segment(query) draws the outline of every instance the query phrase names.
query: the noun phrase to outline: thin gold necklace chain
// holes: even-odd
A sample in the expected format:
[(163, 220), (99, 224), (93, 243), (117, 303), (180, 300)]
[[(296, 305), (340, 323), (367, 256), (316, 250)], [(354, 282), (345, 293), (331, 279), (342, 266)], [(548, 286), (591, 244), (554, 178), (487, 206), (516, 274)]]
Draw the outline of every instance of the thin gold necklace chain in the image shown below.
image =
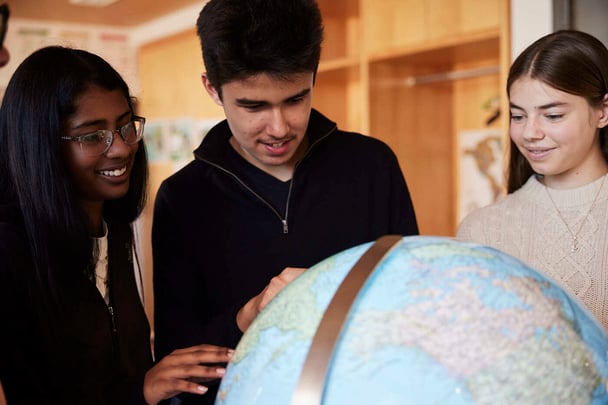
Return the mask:
[(582, 220), (578, 230), (575, 234), (573, 232), (567, 222), (558, 208), (549, 191), (547, 186), (545, 186), (545, 190), (558, 216), (563, 223), (570, 234), (572, 239), (572, 244), (570, 249), (570, 253), (573, 254), (578, 250), (578, 236), (582, 229), (588, 217), (594, 208), (602, 189), (606, 179), (607, 175), (605, 174), (602, 179), (601, 183), (590, 206)]

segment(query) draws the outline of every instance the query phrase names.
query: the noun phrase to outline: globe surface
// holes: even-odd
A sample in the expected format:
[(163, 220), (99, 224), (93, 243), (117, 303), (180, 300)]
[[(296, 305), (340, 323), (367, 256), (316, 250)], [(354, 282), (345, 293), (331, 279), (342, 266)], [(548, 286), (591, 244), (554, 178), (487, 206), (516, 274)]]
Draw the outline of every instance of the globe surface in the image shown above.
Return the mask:
[[(333, 353), (325, 381), (324, 404), (608, 404), (608, 336), (599, 324), (582, 305), (553, 282), (516, 259), (491, 248), (437, 237), (404, 237), (381, 261), (362, 287), (349, 312)], [(240, 341), (221, 384), (216, 405), (290, 404), (314, 335), (321, 319), (340, 283), (372, 243), (367, 243), (336, 254), (312, 267), (284, 289), (259, 315)]]

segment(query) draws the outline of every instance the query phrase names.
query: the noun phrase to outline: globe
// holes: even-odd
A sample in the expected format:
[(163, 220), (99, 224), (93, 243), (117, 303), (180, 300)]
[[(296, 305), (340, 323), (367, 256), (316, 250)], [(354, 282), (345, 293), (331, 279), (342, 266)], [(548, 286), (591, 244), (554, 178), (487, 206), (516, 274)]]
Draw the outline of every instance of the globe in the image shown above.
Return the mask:
[[(326, 369), (308, 369), (321, 376), (321, 400), (307, 403), (336, 404), (608, 404), (608, 335), (586, 308), (551, 280), (514, 258), (490, 247), (430, 236), (401, 237), (381, 258), (355, 292), (328, 356), (323, 355), (328, 364)], [(309, 269), (280, 292), (259, 315), (241, 339), (219, 388), (216, 404), (222, 405), (294, 403), (309, 359), (318, 349), (316, 337), (340, 290), (360, 260), (375, 244), (371, 242), (351, 248), (326, 259)]]

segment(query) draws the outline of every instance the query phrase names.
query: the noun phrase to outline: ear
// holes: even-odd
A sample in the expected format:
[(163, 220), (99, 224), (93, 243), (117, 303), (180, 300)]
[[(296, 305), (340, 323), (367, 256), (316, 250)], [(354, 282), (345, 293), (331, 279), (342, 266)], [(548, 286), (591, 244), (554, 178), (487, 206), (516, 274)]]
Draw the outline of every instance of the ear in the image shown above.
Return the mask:
[(603, 128), (607, 126), (608, 124), (608, 93), (604, 95), (600, 109), (600, 114), (597, 126), (599, 128)]
[(215, 88), (210, 82), (206, 73), (205, 71), (201, 76), (201, 80), (205, 89), (214, 102), (218, 105), (223, 107), (223, 103), (219, 94)]

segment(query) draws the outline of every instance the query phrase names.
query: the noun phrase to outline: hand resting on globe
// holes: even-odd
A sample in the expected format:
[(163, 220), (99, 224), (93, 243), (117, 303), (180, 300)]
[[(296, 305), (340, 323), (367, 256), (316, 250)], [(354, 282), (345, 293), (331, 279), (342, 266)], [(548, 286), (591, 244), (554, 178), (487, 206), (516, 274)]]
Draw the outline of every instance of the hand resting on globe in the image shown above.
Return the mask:
[(187, 392), (200, 395), (206, 393), (208, 388), (200, 384), (219, 379), (225, 374), (225, 366), (217, 365), (227, 363), (232, 355), (233, 350), (213, 345), (202, 344), (195, 346), (176, 350), (165, 357), (146, 373), (144, 380), (144, 396), (147, 404), (156, 404), (162, 400), (167, 399), (182, 392)]
[(272, 278), (269, 284), (264, 288), (262, 292), (251, 299), (241, 308), (237, 315), (237, 324), (240, 330), (244, 332), (246, 331), (255, 318), (266, 306), (284, 287), (294, 280), (306, 270), (306, 268), (286, 267), (280, 274)]

